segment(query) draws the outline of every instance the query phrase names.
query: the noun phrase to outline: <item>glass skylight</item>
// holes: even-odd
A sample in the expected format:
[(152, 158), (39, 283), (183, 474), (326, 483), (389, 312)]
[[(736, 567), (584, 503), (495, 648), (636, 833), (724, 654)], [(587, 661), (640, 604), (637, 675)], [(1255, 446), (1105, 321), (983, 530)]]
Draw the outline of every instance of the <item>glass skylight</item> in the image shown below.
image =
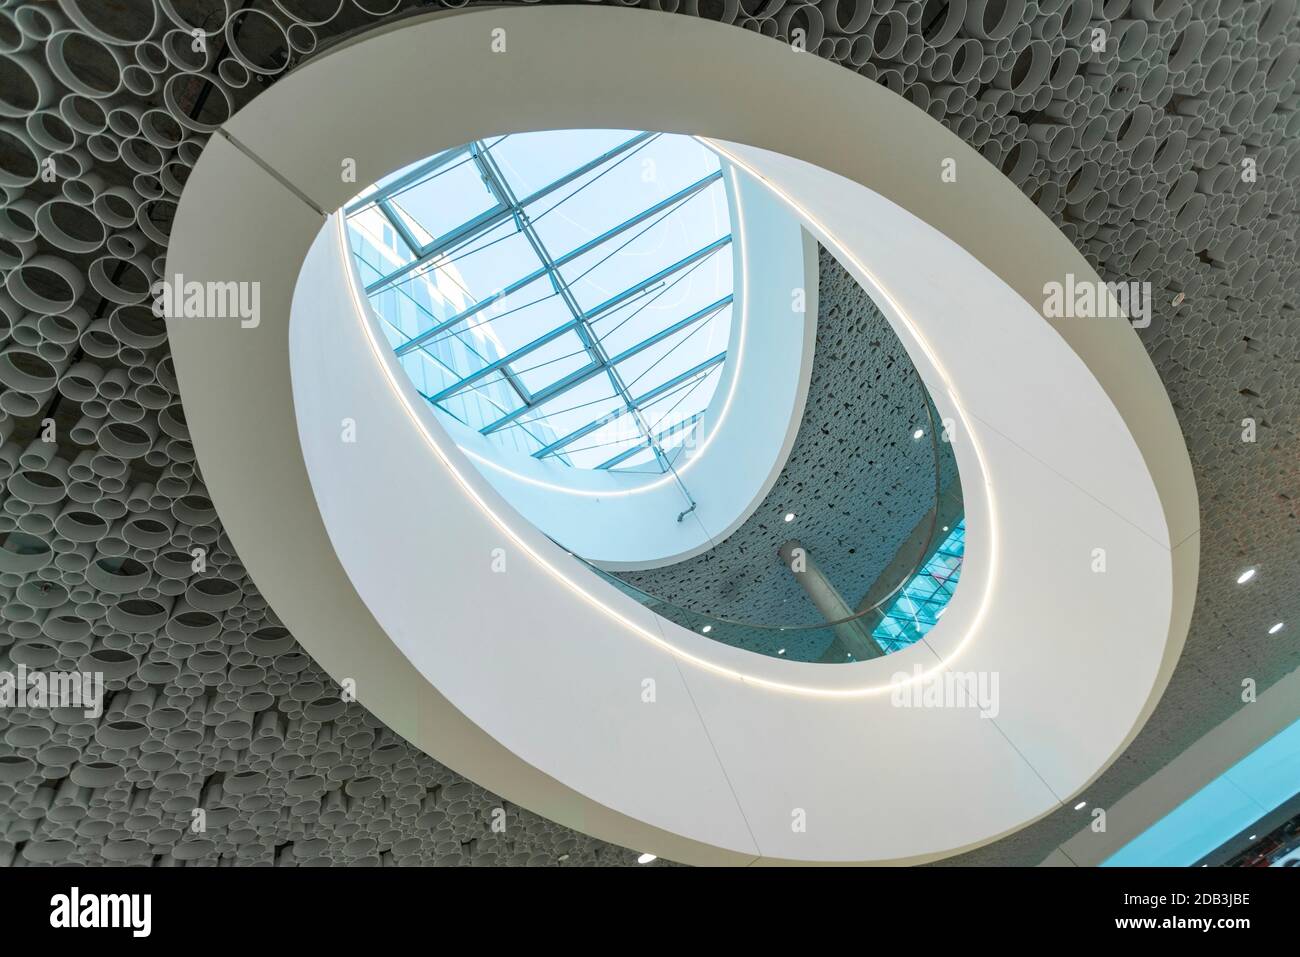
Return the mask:
[(438, 409), (511, 450), (575, 467), (661, 472), (669, 468), (713, 398), (727, 355), (733, 304), (732, 233), (718, 156), (689, 136), (608, 130), (571, 130), (508, 135), (465, 144), (398, 171), (363, 191), (346, 209), (351, 245), (367, 295), (400, 362), (421, 394)]

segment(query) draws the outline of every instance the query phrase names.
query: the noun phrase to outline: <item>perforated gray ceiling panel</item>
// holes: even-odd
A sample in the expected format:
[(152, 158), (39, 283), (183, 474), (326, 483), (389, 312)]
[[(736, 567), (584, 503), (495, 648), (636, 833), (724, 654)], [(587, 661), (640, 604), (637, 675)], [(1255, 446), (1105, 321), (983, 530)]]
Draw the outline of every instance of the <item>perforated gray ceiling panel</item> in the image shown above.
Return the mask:
[[(644, 592), (684, 608), (729, 620), (765, 625), (809, 625), (823, 620), (776, 552), (782, 543), (795, 537), (852, 607), (861, 601), (936, 501), (936, 468), (946, 490), (958, 475), (950, 444), (932, 441), (924, 391), (902, 344), (866, 292), (824, 248), (819, 250), (819, 300), (814, 363), (805, 410), (789, 458), (768, 494), (743, 526), (697, 558), (651, 571), (620, 573), (620, 577)], [(788, 647), (797, 660), (816, 660), (830, 639), (829, 632), (818, 628), (802, 636), (799, 632), (774, 633), (769, 642)], [(740, 629), (743, 648), (758, 640), (756, 632)], [(803, 640), (818, 646), (816, 653), (797, 647)], [(924, 555), (913, 547), (914, 568)], [(776, 647), (752, 648), (772, 655)], [(797, 516), (787, 524), (785, 514)]]
[[(1, 668), (91, 669), (110, 675), (113, 698), (101, 721), (21, 706), (0, 712), (0, 861), (475, 863), (627, 862), (632, 856), (509, 807), (504, 835), (490, 829), (495, 799), (389, 735), (350, 703), (283, 630), (241, 567), (195, 472), (163, 329), (141, 304), (160, 267), (174, 205), (209, 133), (263, 86), (335, 36), (432, 5), (398, 0), (257, 0), (232, 16), (223, 0), (0, 0), (0, 242), (3, 415), (0, 593), (4, 632)], [(685, 0), (680, 9), (797, 42), (906, 96), (982, 151), (1050, 215), (1108, 280), (1151, 280), (1157, 298), (1154, 322), (1140, 334), (1171, 394), (1190, 447), (1202, 502), (1202, 582), (1188, 647), (1167, 694), (1139, 738), (1091, 791), (1093, 805), (1110, 803), (1234, 710), (1246, 676), (1265, 688), (1298, 663), (1300, 545), (1296, 511), (1300, 408), (1296, 183), (1300, 181), (1300, 29), (1294, 0), (825, 0), (817, 5), (770, 0)], [(1079, 825), (1066, 810), (955, 863), (1036, 863)], [(1248, 589), (1232, 584), (1243, 563), (1261, 568)], [(207, 809), (207, 832), (190, 833), (193, 808)], [(192, 547), (206, 548), (206, 571), (190, 572)], [(1242, 442), (1244, 418), (1257, 421), (1257, 441)], [(55, 420), (56, 442), (39, 442), (46, 418)], [(1105, 30), (1105, 53), (1092, 52), (1093, 27)], [(1275, 620), (1293, 623), (1276, 638), (1265, 633)], [(192, 29), (208, 38), (196, 52)]]

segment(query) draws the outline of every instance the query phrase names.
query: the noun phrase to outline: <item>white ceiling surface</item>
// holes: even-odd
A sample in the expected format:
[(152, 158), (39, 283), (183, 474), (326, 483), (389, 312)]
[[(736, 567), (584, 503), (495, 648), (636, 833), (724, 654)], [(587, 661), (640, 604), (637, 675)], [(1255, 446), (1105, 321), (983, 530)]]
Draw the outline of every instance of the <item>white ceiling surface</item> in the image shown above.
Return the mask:
[[(523, 554), (494, 581), (486, 553), (509, 538), (469, 501), (378, 379), (391, 356), (330, 347), (295, 366), (298, 412), (324, 522), (359, 595), (429, 682), (428, 699), (453, 705), (530, 767), (631, 820), (741, 854), (804, 860), (920, 860), (986, 842), (1046, 813), (1093, 777), (1137, 731), (1181, 646), (1189, 595), (1169, 550), (1164, 515), (1177, 504), (1157, 495), (1138, 448), (1097, 381), (1034, 311), (954, 244), (896, 211), (885, 244), (865, 226), (865, 189), (848, 193), (823, 171), (754, 151), (748, 157), (806, 200), (826, 225), (821, 241), (867, 258), (892, 283), (880, 306), (893, 321), (896, 301), (932, 336), (933, 355), (912, 354), (945, 416), (962, 405), (971, 413), (954, 438), (968, 501), (967, 569), (956, 599), (926, 643), (883, 661), (829, 668), (758, 658), (663, 624), (676, 656), (573, 595)], [(255, 400), (275, 362), (243, 364), (258, 338), (228, 327), (197, 334), (172, 322), (173, 345), (205, 474), (241, 554), (287, 623), (336, 677), (373, 654), (394, 662), (382, 633), (328, 624), (329, 595), (316, 591), (308, 628), (292, 620), (319, 557), (234, 513), (276, 507), (233, 500), (242, 465), (233, 454), (250, 428), (292, 441), (293, 422)], [(223, 170), (207, 151), (190, 180), (167, 266), (192, 278), (263, 278), (263, 303), (283, 304), (291, 278), (282, 267), (310, 243), (300, 220), (242, 194), (235, 163)], [(474, 57), (458, 16), (430, 32), (428, 20), (335, 53), (285, 81), (301, 115), (327, 109), (351, 144), (383, 122), (370, 110), (363, 121), (337, 106), (365, 83), (405, 84), (403, 64)], [(953, 651), (973, 628), (956, 665), (1000, 671), (1003, 713), (992, 723), (969, 711), (892, 709), (886, 697), (821, 697), (778, 690), (718, 673), (732, 666), (762, 680), (814, 684), (826, 690), (882, 684), (894, 670)], [(576, 46), (523, 10), (485, 13), (510, 20), (512, 43), (541, 29), (529, 82), (486, 84), (473, 122), (523, 109), (539, 125), (555, 98), (542, 75), (586, 74), (583, 51), (609, 49), (587, 36)], [(490, 767), (418, 714), (421, 702), (393, 700), (373, 667), (359, 697), (401, 733), (466, 773), (528, 806), (531, 794), (498, 750)], [(275, 150), (280, 171), (308, 169), (319, 151), (311, 122), (266, 139), (279, 85), (243, 114), (244, 143)], [(1094, 369), (1112, 359), (1147, 371), (1125, 383), (1129, 399), (1149, 388), (1143, 438), (1159, 433), (1163, 390), (1128, 328), (1090, 358)], [(857, 103), (891, 113), (883, 93), (812, 69), (788, 71), (781, 83), (806, 83), (813, 99), (853, 91)], [(628, 68), (598, 94), (622, 105), (623, 126), (646, 127), (659, 107), (624, 95), (647, 79)], [(918, 112), (894, 131), (920, 151), (966, 148)], [(336, 296), (313, 315), (315, 344), (361, 332)], [(582, 812), (536, 799), (532, 805), (559, 820), (629, 844), (625, 820), (583, 821)], [(1023, 210), (1027, 201), (993, 170), (976, 167), (963, 186)], [(651, 635), (661, 622), (591, 578), (582, 583)], [(1039, 252), (1063, 250), (1049, 222), (1033, 213), (1016, 236)], [(771, 54), (743, 36), (710, 47), (710, 68), (731, 55)], [(356, 446), (338, 442), (338, 411), (345, 406), (366, 411)], [(638, 36), (654, 64), (657, 45), (678, 50), (678, 36), (648, 22)], [(738, 116), (726, 89), (693, 99), (692, 110)], [(510, 531), (559, 568), (566, 559), (525, 524)], [(909, 199), (923, 206), (924, 163), (869, 179), (913, 176)], [(475, 136), (466, 121), (449, 119), (439, 133), (455, 143)], [(1023, 292), (1049, 272), (1024, 263), (1013, 284)], [(1092, 547), (1107, 547), (1111, 569), (1102, 576), (1089, 572)], [(263, 319), (266, 335), (281, 336), (288, 317), (273, 307)], [(962, 203), (933, 205), (938, 222), (975, 203), (967, 192)], [(640, 704), (641, 680), (658, 681), (657, 705)], [(213, 238), (224, 223), (255, 244)], [(185, 241), (186, 219), (208, 233), (206, 242)], [(213, 218), (201, 215), (204, 202), (237, 207)], [(814, 133), (805, 153), (833, 161)], [(246, 396), (232, 405), (227, 384), (235, 374)], [(326, 180), (294, 176), (308, 196)], [(796, 808), (807, 813), (807, 832), (790, 828)], [(757, 122), (749, 139), (762, 142), (771, 123)], [(284, 502), (299, 522), (310, 522), (300, 503)], [(256, 254), (267, 247), (286, 251), (277, 263)], [(403, 508), (414, 495), (441, 508)], [(1071, 249), (1082, 277), (1095, 275)], [(238, 415), (251, 401), (262, 417)]]

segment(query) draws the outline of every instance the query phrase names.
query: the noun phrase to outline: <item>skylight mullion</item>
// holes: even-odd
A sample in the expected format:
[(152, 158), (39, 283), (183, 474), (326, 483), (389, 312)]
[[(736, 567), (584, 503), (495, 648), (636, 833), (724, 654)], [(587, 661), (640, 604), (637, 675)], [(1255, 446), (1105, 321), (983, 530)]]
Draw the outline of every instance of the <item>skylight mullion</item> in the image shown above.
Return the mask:
[[(583, 313), (575, 300), (570, 303), (571, 293), (565, 299), (579, 324), (578, 333), (601, 368), (607, 372), (616, 392), (624, 401), (638, 427), (653, 447), (657, 460), (666, 468), (667, 462), (663, 451), (654, 445), (650, 429), (637, 407), (644, 399), (634, 399), (594, 332), (586, 325), (601, 312), (639, 293), (647, 286), (708, 256), (731, 240), (728, 235), (691, 254), (646, 280), (622, 292), (589, 312)], [(482, 434), (489, 435), (515, 419), (521, 414), (518, 410), (480, 429)], [(538, 406), (561, 390), (548, 394), (549, 390), (539, 393)], [(539, 239), (534, 247), (545, 261), (549, 258)], [(579, 378), (575, 382), (565, 384), (564, 389), (570, 388), (585, 379)], [(563, 291), (568, 293), (568, 287), (560, 278)], [(555, 275), (548, 262), (547, 267), (554, 281)], [(598, 369), (590, 372), (587, 377), (598, 373)], [(534, 453), (538, 458), (543, 453)]]
[(507, 205), (519, 229), (525, 236), (537, 257), (555, 292), (560, 295), (573, 316), (580, 324), (578, 334), (585, 342), (589, 341), (585, 330), (582, 326), (583, 320), (582, 312), (564, 278), (560, 273), (544, 244), (536, 232), (522, 206), (498, 169), (493, 159), (476, 145), (471, 147), (472, 153), (486, 183), (501, 204)]
[(613, 457), (593, 467), (594, 470), (606, 470), (614, 467), (623, 461), (649, 448), (649, 442), (645, 441), (629, 449), (619, 453)]
[[(515, 281), (422, 333), (401, 347), (399, 356), (417, 347), (422, 343), (548, 274), (548, 269), (544, 266)], [(648, 209), (645, 213), (632, 218), (555, 259), (554, 263), (557, 269), (586, 254), (605, 242), (663, 211), (669, 205), (666, 201)], [(684, 260), (671, 267), (661, 275), (667, 275), (694, 262), (732, 240), (730, 234), (694, 255), (694, 259)], [(403, 270), (410, 271), (428, 258), (422, 255), (418, 260), (366, 286), (366, 293), (370, 294), (401, 275)], [(712, 181), (720, 178), (722, 173), (718, 172), (699, 181), (677, 195), (688, 194), (684, 199)], [(601, 311), (607, 311), (632, 296), (624, 294), (619, 303), (608, 302), (586, 314), (590, 319), (596, 319)], [(637, 294), (660, 279), (659, 274), (643, 282), (631, 291)], [(508, 208), (504, 215), (511, 214)]]
[(511, 215), (510, 208), (497, 205), (423, 246), (417, 243), (412, 249), (418, 252), (417, 258), (365, 287), (366, 294), (374, 294), (440, 256), (448, 249), (459, 243), (467, 241), (494, 228)]
[(555, 262), (557, 267), (561, 267), (665, 210), (688, 199), (723, 176), (720, 170), (701, 179), (673, 195), (645, 209), (557, 258)]
[[(726, 352), (724, 351), (663, 383), (633, 400), (633, 405), (640, 406), (647, 403), (700, 374), (707, 371), (725, 360)], [(623, 409), (611, 413), (562, 437), (532, 455), (537, 458), (542, 458), (631, 411), (630, 409)], [(489, 434), (506, 422), (500, 420), (481, 430), (483, 434)], [(516, 418), (518, 413), (512, 413), (510, 418)]]
[[(722, 174), (720, 170), (705, 176), (674, 194), (646, 208), (571, 250), (555, 260), (557, 267), (561, 267), (571, 261), (589, 252), (648, 219), (687, 200), (722, 178)], [(565, 198), (556, 207), (564, 204)]]
[[(597, 364), (604, 368), (618, 395), (622, 398), (638, 427), (653, 446), (653, 439), (646, 424), (619, 373), (611, 366), (609, 358), (598, 337), (588, 326), (589, 321), (537, 232), (492, 158), (476, 145), (471, 145), (471, 151), (486, 183), (499, 201), (512, 207), (516, 221), (546, 270), (553, 286), (571, 312), (577, 324), (575, 331)], [(662, 452), (656, 448), (656, 455), (662, 459)]]
[[(597, 470), (603, 470), (612, 468), (641, 451), (645, 451), (649, 446), (648, 442), (622, 452), (603, 463), (593, 466)], [(705, 412), (701, 411), (694, 414), (681, 424), (670, 429), (658, 432), (654, 437), (656, 443), (661, 443), (663, 439), (671, 435), (674, 431), (688, 429), (703, 417)]]
[(553, 454), (575, 441), (611, 423), (629, 412), (628, 408), (624, 406), (567, 434), (549, 445), (533, 453), (533, 457), (540, 459)]
[(612, 366), (622, 362), (653, 346), (701, 320), (710, 317), (733, 302), (735, 295), (729, 294), (724, 297), (631, 346), (609, 360)]
[(467, 151), (468, 146), (462, 146), (438, 153), (407, 174), (344, 208), (345, 215), (349, 215), (370, 204), (384, 201), (396, 193), (425, 178), (427, 174), (444, 166), (451, 160)]
[(711, 369), (725, 360), (726, 354), (725, 350), (699, 363), (695, 366), (678, 374), (638, 397), (635, 401), (638, 406), (646, 404), (668, 392), (673, 388)]
[(535, 404), (535, 400), (532, 394), (520, 380), (512, 369), (507, 366), (501, 369), (502, 376), (515, 392), (523, 403), (525, 408), (532, 408)]
[[(541, 240), (509, 185), (505, 180), (492, 157), (475, 144), (471, 148), (471, 152), (489, 188), (500, 202), (509, 206), (519, 229), (523, 232), (535, 254), (551, 280), (552, 287), (561, 297), (573, 316), (574, 330), (593, 357), (593, 361), (602, 362), (605, 358), (587, 327), (580, 308)], [(522, 389), (522, 384), (510, 377), (517, 390)], [(533, 406), (536, 402), (526, 400), (526, 405)]]
[[(535, 395), (535, 405), (539, 405), (579, 385), (603, 371), (651, 347), (671, 335), (709, 316), (733, 301), (733, 294), (729, 295), (681, 320), (672, 326), (626, 350), (606, 362), (602, 362), (593, 356), (594, 366), (574, 373)], [(576, 329), (577, 320), (518, 350), (499, 363), (513, 362), (523, 354), (554, 339), (558, 334)], [(461, 382), (444, 390), (437, 398), (444, 398), (463, 387), (495, 370), (489, 366), (467, 377)], [(516, 411), (484, 428), (482, 434), (490, 434), (517, 418), (521, 411)]]
[(376, 206), (390, 225), (410, 250), (419, 258), (423, 244), (416, 240), (401, 216), (392, 209), (387, 199), (378, 202)]
[[(536, 394), (535, 405), (539, 406), (584, 383), (604, 371), (608, 371), (608, 365), (593, 356), (591, 365), (576, 371)], [(487, 435), (498, 430), (523, 414), (525, 410), (517, 410), (493, 422), (481, 430), (482, 434)], [(614, 393), (618, 393), (616, 384)]]
[(604, 312), (608, 311), (647, 287), (666, 278), (676, 272), (710, 255), (732, 241), (732, 236), (728, 234), (699, 249), (680, 260), (628, 288), (594, 307), (586, 313), (589, 320), (594, 319)]
[(623, 380), (621, 373), (612, 364), (608, 364), (606, 370), (619, 395), (623, 397), (637, 426), (645, 437), (656, 457), (666, 469), (667, 464), (662, 451), (656, 443), (647, 423), (636, 402), (631, 396), (627, 385)]
[(453, 160), (468, 152), (468, 145), (463, 145), (442, 152), (434, 156), (425, 164), (402, 177), (386, 185), (373, 197), (376, 201), (388, 199), (429, 178), (429, 174), (447, 165)]
[(494, 228), (510, 216), (511, 211), (508, 207), (498, 204), (438, 237), (420, 251), (425, 258), (432, 258), (440, 255), (453, 246), (470, 240)]
[(525, 197), (518, 204), (522, 207), (526, 207), (601, 166), (625, 152), (658, 135), (650, 132), (644, 132), (632, 137), (613, 148), (574, 169), (568, 173)]
[(443, 390), (431, 398), (436, 401), (445, 398), (500, 369), (512, 365), (523, 357), (566, 333), (576, 329), (577, 323), (575, 320), (557, 327), (509, 354), (464, 377), (457, 383)]

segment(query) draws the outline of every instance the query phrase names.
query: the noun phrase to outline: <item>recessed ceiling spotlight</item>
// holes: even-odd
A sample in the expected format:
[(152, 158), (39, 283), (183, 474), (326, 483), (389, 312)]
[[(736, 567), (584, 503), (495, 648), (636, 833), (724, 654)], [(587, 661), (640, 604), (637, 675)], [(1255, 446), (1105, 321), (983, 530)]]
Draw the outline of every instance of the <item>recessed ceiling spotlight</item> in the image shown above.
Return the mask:
[(788, 523), (794, 521), (796, 517), (794, 512), (787, 512), (784, 516), (784, 521)]
[(946, 525), (942, 527), (942, 531), (947, 532), (949, 531), (949, 526)]
[(1248, 839), (1252, 841), (1257, 839), (1257, 835), (1251, 835)]
[(1244, 584), (1253, 578), (1256, 573), (1256, 569), (1252, 567), (1242, 572), (1237, 579), (1237, 584)]
[(648, 853), (642, 853), (637, 859), (637, 863), (642, 865), (650, 863), (657, 859), (656, 855)]
[(1079, 810), (1083, 808), (1087, 805), (1087, 801), (1081, 801), (1073, 807), (1075, 811)]
[(918, 440), (924, 436), (924, 429), (917, 429), (913, 434), (913, 438)]
[(567, 854), (562, 854), (557, 858), (561, 862), (569, 860), (569, 855)]
[(1278, 633), (1285, 627), (1285, 623), (1281, 622), (1277, 622), (1268, 630), (1268, 634), (1272, 635)]
[(780, 655), (785, 655), (786, 651), (786, 648), (782, 648), (778, 650), (777, 654)]
[(702, 629), (702, 633), (706, 634), (710, 633), (712, 629), (712, 625), (705, 625)]

